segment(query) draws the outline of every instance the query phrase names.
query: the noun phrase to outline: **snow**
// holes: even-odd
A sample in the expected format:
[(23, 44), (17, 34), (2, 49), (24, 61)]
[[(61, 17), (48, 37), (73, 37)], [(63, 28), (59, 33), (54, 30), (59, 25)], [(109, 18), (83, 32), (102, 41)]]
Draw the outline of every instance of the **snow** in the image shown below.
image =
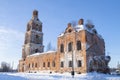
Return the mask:
[(77, 25), (76, 27), (76, 31), (78, 31), (78, 32), (82, 30), (85, 30), (86, 29), (84, 25)]
[(32, 28), (32, 32), (39, 33), (37, 34), (42, 34), (44, 33), (33, 29)]
[(120, 76), (114, 75), (103, 74), (99, 74), (95, 72), (91, 73), (81, 74), (75, 74), (74, 78), (72, 77), (70, 73), (62, 73), (64, 74), (56, 73), (49, 74), (47, 73), (0, 73), (0, 80), (120, 80)]
[(86, 45), (86, 51), (90, 46), (87, 42)]
[[(98, 34), (96, 29), (94, 28), (96, 27), (93, 27), (89, 28), (84, 25), (77, 25), (74, 27), (75, 31), (79, 32), (80, 31), (85, 30), (93, 34), (95, 34), (100, 38), (101, 39), (103, 39), (101, 35), (99, 34)], [(65, 33), (63, 32), (57, 37), (61, 37), (65, 35)], [(94, 32), (96, 31), (96, 32), (96, 33)]]
[(103, 37), (99, 34), (96, 35), (101, 39), (103, 39)]
[(64, 33), (61, 33), (58, 37), (64, 36)]
[(56, 53), (56, 51), (48, 51), (46, 52), (40, 53), (36, 53), (28, 56), (26, 57), (34, 56), (38, 56), (39, 55), (52, 53)]
[[(93, 34), (95, 34), (101, 39), (103, 39), (101, 35), (97, 33), (97, 30), (93, 27), (95, 26), (93, 26), (89, 28), (87, 26), (83, 25), (76, 25), (76, 26), (72, 28), (76, 29), (74, 30), (78, 32), (84, 30), (85, 30)], [(61, 37), (65, 35), (65, 33), (63, 32), (57, 37)], [(96, 34), (95, 32), (96, 30)]]

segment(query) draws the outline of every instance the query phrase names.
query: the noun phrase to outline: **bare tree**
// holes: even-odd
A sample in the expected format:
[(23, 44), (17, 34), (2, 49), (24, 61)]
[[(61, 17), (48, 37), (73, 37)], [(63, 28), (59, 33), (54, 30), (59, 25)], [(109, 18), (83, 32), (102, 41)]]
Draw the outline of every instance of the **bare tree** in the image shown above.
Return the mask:
[(47, 46), (46, 51), (50, 51), (51, 50), (55, 51), (56, 50), (55, 47), (52, 46), (50, 41)]
[(50, 41), (47, 46), (47, 51), (48, 51), (52, 50), (52, 46)]
[(119, 71), (120, 73), (120, 63), (118, 61), (117, 68)]
[(8, 72), (12, 69), (10, 69), (10, 64), (6, 63), (7, 62), (2, 62), (1, 65), (1, 71), (4, 72)]

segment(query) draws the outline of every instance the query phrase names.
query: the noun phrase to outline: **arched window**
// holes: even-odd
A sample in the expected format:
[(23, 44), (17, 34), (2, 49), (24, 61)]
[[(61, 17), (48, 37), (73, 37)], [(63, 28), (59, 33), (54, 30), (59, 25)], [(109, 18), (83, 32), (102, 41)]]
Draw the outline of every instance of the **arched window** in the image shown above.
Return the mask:
[(32, 69), (34, 67), (34, 63), (32, 63)]
[(38, 45), (39, 43), (39, 35), (37, 35), (35, 36), (36, 42)]
[(72, 51), (72, 43), (71, 41), (68, 45), (68, 50), (69, 52)]
[(35, 67), (37, 67), (37, 63), (35, 63)]
[(73, 64), (72, 61), (69, 61), (69, 67), (72, 67)]
[(53, 61), (52, 64), (53, 67), (55, 67), (55, 61)]
[(72, 67), (73, 63), (72, 61), (69, 61), (69, 67)]
[(30, 62), (28, 66), (30, 69)]
[(64, 63), (65, 62), (61, 61), (61, 67), (64, 67)]
[(50, 67), (50, 62), (48, 62), (48, 67)]
[(71, 33), (72, 31), (73, 30), (69, 29), (68, 32)]
[(39, 52), (38, 51), (38, 49), (35, 49), (35, 53)]
[(64, 45), (62, 43), (60, 46), (60, 52), (63, 53), (64, 51)]
[(37, 36), (36, 34), (36, 38), (39, 38), (38, 34)]
[(81, 60), (78, 60), (77, 65), (79, 67), (83, 66), (82, 65), (82, 64)]
[(42, 32), (42, 25), (39, 26), (39, 31)]
[(81, 50), (81, 41), (77, 41), (77, 50)]
[(37, 20), (38, 21), (39, 21), (38, 17)]
[(38, 24), (35, 25), (38, 26)]
[(43, 67), (45, 67), (45, 62), (43, 62)]

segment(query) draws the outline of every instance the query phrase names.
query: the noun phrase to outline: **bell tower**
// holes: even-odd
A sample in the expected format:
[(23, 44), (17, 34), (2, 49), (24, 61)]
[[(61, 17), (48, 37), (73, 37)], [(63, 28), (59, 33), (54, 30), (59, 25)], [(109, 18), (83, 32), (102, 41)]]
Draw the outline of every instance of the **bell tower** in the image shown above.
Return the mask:
[(44, 51), (43, 40), (42, 24), (43, 23), (39, 20), (38, 16), (38, 12), (39, 11), (35, 10), (33, 12), (32, 18), (28, 23), (27, 25), (27, 29), (25, 35), (25, 39), (24, 44), (22, 50), (22, 58), (24, 59), (29, 55), (37, 53), (40, 53)]

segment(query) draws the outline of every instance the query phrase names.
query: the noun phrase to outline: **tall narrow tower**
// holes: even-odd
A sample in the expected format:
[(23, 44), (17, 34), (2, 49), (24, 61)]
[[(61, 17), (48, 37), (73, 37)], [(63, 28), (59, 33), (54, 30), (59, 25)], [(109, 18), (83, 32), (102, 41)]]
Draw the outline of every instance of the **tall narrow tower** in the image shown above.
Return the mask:
[(22, 58), (25, 59), (26, 57), (26, 56), (40, 52), (38, 53), (40, 53), (44, 51), (43, 40), (42, 24), (42, 23), (38, 18), (38, 12), (39, 11), (35, 10), (34, 9), (32, 18), (29, 22), (28, 21), (27, 28), (25, 36), (25, 40), (22, 51)]

